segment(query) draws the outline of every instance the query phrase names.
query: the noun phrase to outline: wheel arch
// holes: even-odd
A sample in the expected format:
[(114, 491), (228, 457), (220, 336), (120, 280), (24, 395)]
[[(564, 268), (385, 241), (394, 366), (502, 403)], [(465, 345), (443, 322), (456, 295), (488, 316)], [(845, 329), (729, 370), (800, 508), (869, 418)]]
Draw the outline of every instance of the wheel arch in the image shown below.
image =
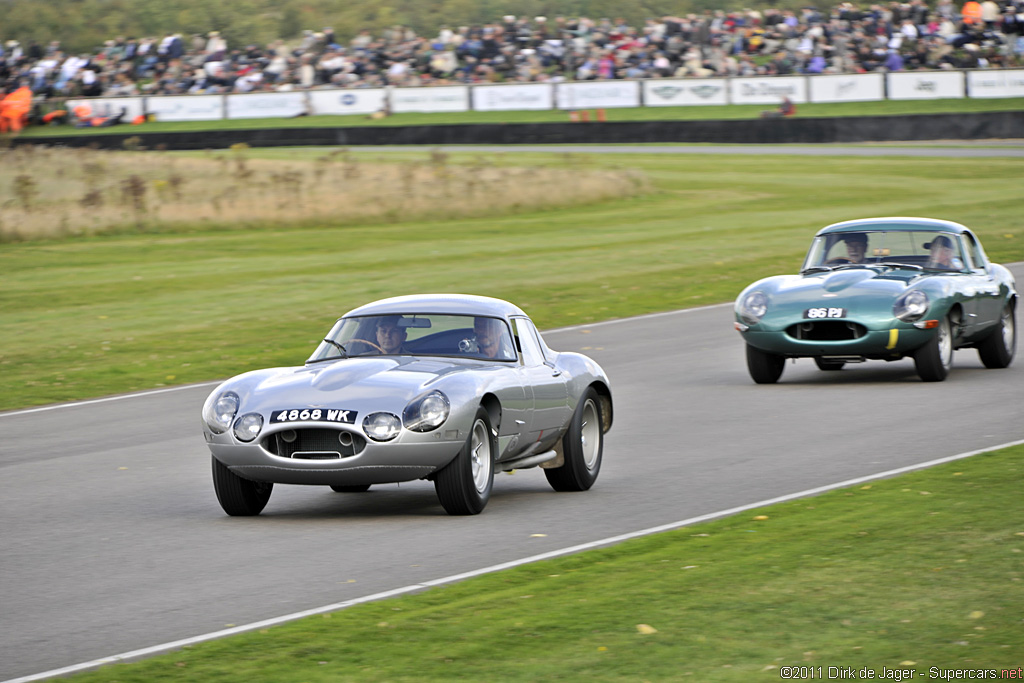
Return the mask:
[(613, 403), (610, 389), (605, 382), (598, 380), (591, 383), (588, 388), (593, 388), (598, 395), (601, 404), (602, 426), (602, 432), (607, 433), (610, 429), (613, 422)]
[(492, 429), (495, 434), (499, 433), (501, 425), (502, 408), (501, 403), (497, 396), (488, 392), (481, 396), (480, 405), (488, 414), (491, 424)]

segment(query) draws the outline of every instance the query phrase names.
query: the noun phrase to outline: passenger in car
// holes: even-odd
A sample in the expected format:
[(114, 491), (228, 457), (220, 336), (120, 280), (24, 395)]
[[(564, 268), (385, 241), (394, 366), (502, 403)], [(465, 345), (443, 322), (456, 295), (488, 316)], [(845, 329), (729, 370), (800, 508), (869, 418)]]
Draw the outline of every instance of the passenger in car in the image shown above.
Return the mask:
[(507, 329), (503, 323), (497, 319), (477, 316), (474, 320), (474, 332), (480, 353), (487, 358), (514, 359), (514, 355), (511, 351), (511, 346)]
[(954, 269), (958, 270), (963, 267), (960, 259), (956, 257), (952, 241), (946, 236), (940, 235), (923, 246), (931, 251), (926, 267), (932, 268), (949, 269)]

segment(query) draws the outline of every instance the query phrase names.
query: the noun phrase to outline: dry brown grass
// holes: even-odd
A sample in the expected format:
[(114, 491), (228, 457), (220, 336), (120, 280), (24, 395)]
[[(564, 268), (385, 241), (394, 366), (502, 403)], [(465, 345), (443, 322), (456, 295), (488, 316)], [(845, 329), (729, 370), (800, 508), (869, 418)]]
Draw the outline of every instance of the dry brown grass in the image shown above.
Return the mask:
[(481, 157), (469, 164), (453, 164), (442, 150), (433, 150), (419, 161), (396, 162), (368, 161), (342, 148), (312, 161), (283, 161), (251, 158), (244, 146), (195, 158), (158, 152), (109, 151), (26, 147), (0, 150), (0, 243), (130, 231), (168, 232), (208, 227), (297, 225), (324, 222), (331, 225), (415, 220), (477, 217), (583, 204), (637, 195), (650, 189), (646, 178), (628, 170), (587, 170), (569, 158), (559, 165), (527, 168), (496, 165)]

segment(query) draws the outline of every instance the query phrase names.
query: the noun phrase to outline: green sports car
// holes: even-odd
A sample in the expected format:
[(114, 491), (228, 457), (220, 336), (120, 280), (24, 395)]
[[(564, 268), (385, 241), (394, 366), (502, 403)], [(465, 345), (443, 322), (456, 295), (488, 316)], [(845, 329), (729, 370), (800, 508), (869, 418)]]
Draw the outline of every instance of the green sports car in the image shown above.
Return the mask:
[(913, 357), (917, 373), (923, 381), (942, 381), (947, 377), (956, 348), (975, 347), (986, 368), (1008, 368), (1016, 349), (1015, 316), (1017, 297), (1013, 275), (1003, 266), (989, 262), (977, 237), (965, 225), (943, 220), (899, 217), (852, 220), (824, 227), (815, 236), (799, 274), (769, 277), (755, 282), (742, 291), (735, 303), (735, 327), (745, 339), (748, 370), (755, 383), (775, 383), (781, 378), (786, 358), (811, 357), (822, 371), (839, 371), (845, 364)]

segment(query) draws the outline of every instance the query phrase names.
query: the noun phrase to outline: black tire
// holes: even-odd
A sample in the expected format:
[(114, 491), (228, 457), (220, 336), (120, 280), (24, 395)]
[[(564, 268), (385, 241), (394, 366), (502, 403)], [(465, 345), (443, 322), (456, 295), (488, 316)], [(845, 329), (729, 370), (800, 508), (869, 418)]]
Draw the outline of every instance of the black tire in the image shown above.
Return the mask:
[(837, 371), (842, 369), (845, 365), (845, 361), (828, 361), (816, 356), (814, 360), (818, 368), (823, 371)]
[(494, 461), (497, 450), (497, 439), (493, 432), (488, 413), (481, 406), (477, 412), (463, 449), (451, 462), (438, 472), (434, 480), (435, 489), (440, 502), (449, 515), (471, 515), (480, 513), (487, 504), (492, 490), (494, 474)]
[(212, 464), (214, 488), (220, 505), (229, 516), (254, 516), (259, 514), (265, 507), (271, 495), (273, 487), (272, 483), (255, 482), (238, 476), (214, 457), (212, 457)]
[(992, 334), (977, 345), (979, 356), (986, 368), (995, 369), (1007, 368), (1012, 362), (1015, 355), (1016, 343), (1015, 307), (1013, 302), (1007, 302), (1002, 311), (999, 324)]
[(368, 491), (370, 489), (370, 485), (331, 485), (330, 487), (333, 491), (341, 493), (360, 493)]
[(914, 353), (915, 368), (922, 381), (929, 382), (935, 382), (944, 381), (947, 377), (952, 364), (954, 350), (952, 332), (952, 326), (949, 316), (945, 316), (940, 322), (932, 339)]
[(785, 365), (785, 357), (762, 351), (748, 344), (746, 348), (747, 365), (750, 376), (757, 384), (775, 384), (781, 376)]
[(562, 440), (564, 463), (561, 467), (543, 470), (549, 483), (555, 491), (585, 491), (591, 488), (599, 475), (603, 454), (603, 418), (600, 399), (594, 388), (590, 387), (584, 394), (573, 416), (568, 429)]

